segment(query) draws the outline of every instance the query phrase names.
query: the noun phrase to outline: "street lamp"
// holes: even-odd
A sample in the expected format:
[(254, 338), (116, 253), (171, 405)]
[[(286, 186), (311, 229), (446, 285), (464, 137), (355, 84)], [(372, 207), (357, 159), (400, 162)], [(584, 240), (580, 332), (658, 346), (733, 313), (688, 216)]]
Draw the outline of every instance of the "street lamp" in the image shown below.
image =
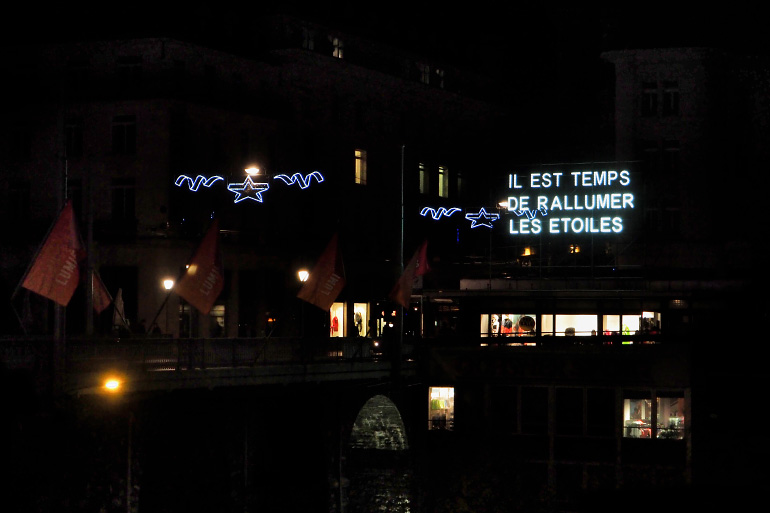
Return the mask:
[(173, 287), (175, 283), (173, 279), (167, 278), (165, 279), (164, 279), (162, 283), (165, 290), (171, 290)]
[(301, 282), (305, 282), (309, 279), (309, 273), (306, 269), (302, 269), (298, 271), (298, 278)]

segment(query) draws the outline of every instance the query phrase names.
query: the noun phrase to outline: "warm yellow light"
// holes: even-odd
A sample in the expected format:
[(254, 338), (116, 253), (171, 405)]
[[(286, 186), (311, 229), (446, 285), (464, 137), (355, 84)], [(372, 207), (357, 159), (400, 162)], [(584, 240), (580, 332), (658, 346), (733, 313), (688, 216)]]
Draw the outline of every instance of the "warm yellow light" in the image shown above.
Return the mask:
[(174, 284), (174, 280), (172, 279), (164, 279), (163, 282), (163, 286), (165, 290), (170, 290), (173, 288)]
[(245, 169), (246, 174), (250, 176), (254, 176), (258, 174), (259, 174), (260, 170), (257, 166), (252, 166)]
[(303, 269), (298, 271), (298, 277), (301, 282), (305, 282), (307, 281), (309, 277), (309, 273), (307, 270)]
[(105, 381), (104, 386), (105, 389), (111, 392), (115, 392), (116, 391), (120, 388), (121, 384), (120, 380), (119, 380), (115, 378), (110, 378)]
[(530, 247), (526, 247), (525, 246), (524, 251), (522, 256), (531, 256), (531, 249)]

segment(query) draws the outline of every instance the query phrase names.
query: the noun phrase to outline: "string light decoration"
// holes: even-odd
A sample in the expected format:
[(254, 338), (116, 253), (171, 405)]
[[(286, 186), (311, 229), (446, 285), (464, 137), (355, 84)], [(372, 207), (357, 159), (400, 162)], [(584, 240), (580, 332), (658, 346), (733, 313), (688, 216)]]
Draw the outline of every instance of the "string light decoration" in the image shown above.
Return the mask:
[(433, 219), (436, 220), (440, 219), (443, 216), (449, 217), (462, 209), (454, 207), (448, 209), (444, 207), (440, 207), (437, 209), (430, 207), (425, 207), (421, 210), (420, 215), (424, 217), (430, 214)]
[(202, 184), (205, 188), (209, 188), (216, 182), (225, 178), (215, 175), (207, 178), (205, 175), (197, 175), (194, 179), (186, 175), (179, 175), (174, 182), (176, 186), (181, 186), (187, 182), (189, 190), (193, 191), (197, 191)]
[(295, 173), (290, 176), (285, 174), (280, 174), (275, 176), (274, 179), (279, 179), (288, 185), (298, 183), (301, 189), (305, 189), (310, 186), (312, 179), (315, 179), (319, 184), (325, 180), (319, 171), (314, 171), (303, 176), (301, 173)]
[(478, 213), (467, 213), (465, 216), (466, 219), (472, 221), (471, 228), (475, 228), (483, 226), (485, 227), (492, 228), (492, 223), (500, 218), (499, 214), (493, 213), (487, 213), (483, 207), (482, 207)]

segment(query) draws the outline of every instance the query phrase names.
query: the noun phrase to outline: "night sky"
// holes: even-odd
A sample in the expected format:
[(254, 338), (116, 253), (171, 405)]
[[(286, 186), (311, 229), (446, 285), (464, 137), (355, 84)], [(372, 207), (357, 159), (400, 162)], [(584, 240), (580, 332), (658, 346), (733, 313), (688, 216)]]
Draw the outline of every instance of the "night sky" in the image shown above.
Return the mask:
[(238, 52), (248, 48), (250, 24), (255, 16), (268, 12), (287, 12), (336, 26), (344, 30), (427, 51), (438, 57), (479, 64), (489, 70), (491, 64), (523, 66), (543, 60), (568, 62), (588, 56), (594, 57), (604, 50), (632, 47), (694, 46), (714, 45), (726, 48), (750, 48), (751, 53), (766, 53), (769, 45), (762, 17), (749, 10), (725, 11), (724, 4), (696, 9), (671, 3), (657, 7), (640, 4), (605, 7), (551, 3), (545, 5), (521, 4), (481, 0), (453, 6), (446, 2), (355, 2), (348, 0), (271, 0), (264, 2), (208, 1), (168, 2), (137, 0), (129, 2), (69, 2), (31, 3), (7, 8), (1, 36), (3, 42), (141, 36), (175, 37), (213, 45)]

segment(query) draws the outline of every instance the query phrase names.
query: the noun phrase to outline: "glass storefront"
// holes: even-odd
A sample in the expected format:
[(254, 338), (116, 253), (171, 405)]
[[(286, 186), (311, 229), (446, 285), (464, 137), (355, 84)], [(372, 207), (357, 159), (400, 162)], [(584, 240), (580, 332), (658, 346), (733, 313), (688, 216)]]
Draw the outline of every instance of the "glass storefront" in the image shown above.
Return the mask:
[[(656, 334), (660, 333), (661, 319), (661, 313), (644, 311), (640, 313), (599, 315), (595, 314), (527, 314), (485, 313), (480, 315), (480, 337), (510, 336), (532, 336), (537, 334), (547, 336), (585, 336), (608, 335), (621, 335)], [(622, 343), (632, 343), (630, 340)]]

